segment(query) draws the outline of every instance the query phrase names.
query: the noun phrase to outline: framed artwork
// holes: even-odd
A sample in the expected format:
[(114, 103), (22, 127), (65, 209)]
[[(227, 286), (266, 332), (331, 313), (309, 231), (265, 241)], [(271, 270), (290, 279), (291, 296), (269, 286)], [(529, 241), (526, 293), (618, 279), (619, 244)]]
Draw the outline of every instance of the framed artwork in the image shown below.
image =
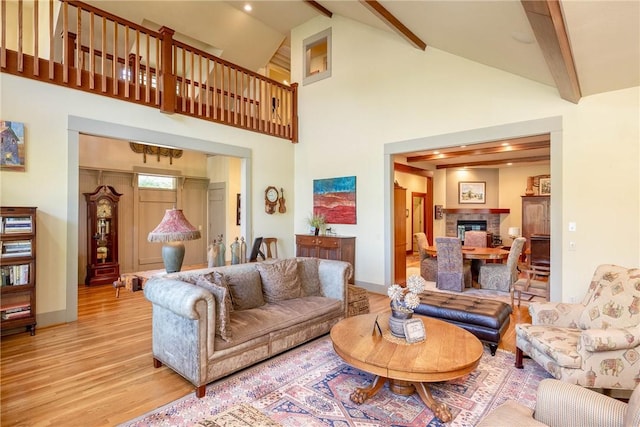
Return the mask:
[(482, 204), (486, 203), (486, 182), (459, 182), (459, 204)]
[(356, 176), (313, 180), (313, 215), (323, 215), (327, 224), (356, 224)]
[(434, 219), (438, 220), (443, 218), (443, 206), (441, 205), (435, 205), (434, 214)]
[(551, 178), (549, 177), (539, 178), (539, 195), (550, 195), (551, 193)]
[(422, 320), (418, 319), (410, 319), (404, 322), (403, 327), (405, 335), (405, 338), (408, 343), (414, 343), (424, 341), (426, 338), (426, 332)]
[(241, 225), (241, 194), (239, 193), (237, 193), (237, 198), (236, 221), (236, 225)]
[(4, 170), (25, 171), (25, 151), (24, 124), (19, 122), (0, 121), (0, 169)]

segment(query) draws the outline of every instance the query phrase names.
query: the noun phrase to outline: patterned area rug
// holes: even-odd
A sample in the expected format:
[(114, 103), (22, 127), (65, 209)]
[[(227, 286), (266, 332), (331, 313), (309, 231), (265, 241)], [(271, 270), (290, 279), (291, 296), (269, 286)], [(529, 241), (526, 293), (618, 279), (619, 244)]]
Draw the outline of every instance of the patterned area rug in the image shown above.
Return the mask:
[[(354, 388), (369, 385), (373, 379), (373, 375), (352, 368), (335, 354), (329, 337), (326, 336), (208, 386), (205, 397), (197, 399), (193, 393), (123, 425), (126, 426), (203, 426), (216, 415), (238, 405), (248, 404), (283, 426), (309, 427), (320, 426), (356, 426), (360, 427), (391, 426), (444, 426), (422, 402), (417, 395), (401, 396), (393, 394), (386, 385), (374, 396), (361, 405), (354, 404), (349, 397)], [(508, 399), (513, 399), (533, 409), (535, 402), (535, 391), (540, 380), (550, 376), (535, 363), (526, 363), (523, 370), (513, 368), (515, 355), (499, 350), (493, 358), (487, 348), (477, 369), (466, 376), (450, 382), (431, 384), (433, 397), (448, 404), (454, 418), (448, 426), (473, 426), (487, 413)]]

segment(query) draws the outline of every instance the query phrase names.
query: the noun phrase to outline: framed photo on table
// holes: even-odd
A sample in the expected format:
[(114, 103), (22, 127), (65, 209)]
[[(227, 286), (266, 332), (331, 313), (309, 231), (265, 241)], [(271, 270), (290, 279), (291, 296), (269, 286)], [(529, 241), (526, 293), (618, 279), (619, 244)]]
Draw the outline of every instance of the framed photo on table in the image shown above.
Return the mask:
[(459, 184), (459, 204), (482, 204), (486, 203), (486, 182), (462, 182), (462, 180)]
[(426, 339), (426, 334), (423, 321), (419, 319), (410, 319), (406, 320), (403, 326), (405, 335), (405, 338), (408, 343), (415, 343), (423, 341)]

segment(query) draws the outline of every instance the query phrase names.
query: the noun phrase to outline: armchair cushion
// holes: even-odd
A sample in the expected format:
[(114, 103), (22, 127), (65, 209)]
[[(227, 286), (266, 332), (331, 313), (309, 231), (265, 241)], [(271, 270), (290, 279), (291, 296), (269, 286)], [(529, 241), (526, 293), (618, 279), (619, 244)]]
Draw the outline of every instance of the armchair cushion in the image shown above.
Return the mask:
[(602, 265), (597, 268), (589, 288), (594, 290), (591, 298), (587, 303), (578, 323), (579, 328), (588, 329), (624, 328), (637, 325), (640, 321), (640, 269), (632, 269), (611, 265)]
[(561, 328), (552, 326), (542, 325), (519, 324), (518, 327), (520, 335), (520, 339), (526, 340), (531, 346), (528, 350), (534, 349), (545, 355), (559, 366), (568, 368), (579, 369), (582, 367), (582, 358), (577, 349), (581, 333), (581, 329), (567, 328)]
[(578, 321), (584, 309), (584, 306), (580, 304), (570, 304), (549, 302), (547, 303), (534, 303), (529, 305), (529, 310), (532, 320), (532, 324), (537, 325), (552, 325), (562, 327), (578, 328)]

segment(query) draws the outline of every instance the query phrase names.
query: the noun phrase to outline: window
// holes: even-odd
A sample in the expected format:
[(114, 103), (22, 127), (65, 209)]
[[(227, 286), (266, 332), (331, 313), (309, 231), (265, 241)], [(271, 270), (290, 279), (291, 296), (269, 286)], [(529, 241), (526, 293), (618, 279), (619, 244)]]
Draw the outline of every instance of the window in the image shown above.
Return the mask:
[(304, 40), (303, 44), (304, 52), (304, 72), (303, 83), (304, 85), (318, 81), (327, 78), (331, 76), (331, 27), (321, 32)]
[(138, 187), (140, 188), (163, 189), (172, 190), (176, 189), (176, 178), (167, 176), (147, 175), (139, 174), (138, 177)]

